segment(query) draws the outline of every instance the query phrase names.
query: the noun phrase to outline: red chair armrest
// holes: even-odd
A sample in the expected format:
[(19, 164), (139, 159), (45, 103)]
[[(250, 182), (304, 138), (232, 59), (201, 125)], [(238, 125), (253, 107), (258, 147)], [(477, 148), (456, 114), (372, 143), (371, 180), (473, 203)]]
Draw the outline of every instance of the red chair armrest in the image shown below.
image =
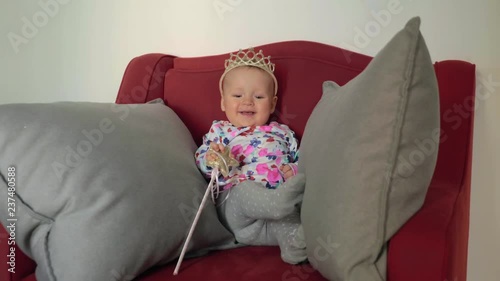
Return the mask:
[(116, 103), (121, 104), (132, 104), (143, 103), (158, 98), (163, 98), (164, 84), (165, 75), (168, 70), (173, 67), (173, 63), (174, 57), (169, 55), (159, 54), (147, 54), (135, 58), (129, 63), (125, 71), (119, 91), (117, 96)]

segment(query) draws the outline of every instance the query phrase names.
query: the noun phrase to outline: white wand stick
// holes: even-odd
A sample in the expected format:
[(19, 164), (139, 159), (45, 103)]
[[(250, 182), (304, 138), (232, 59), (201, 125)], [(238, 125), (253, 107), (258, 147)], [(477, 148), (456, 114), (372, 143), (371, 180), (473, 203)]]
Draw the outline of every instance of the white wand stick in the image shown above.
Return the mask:
[(174, 271), (172, 275), (177, 275), (181, 264), (183, 260), (187, 247), (190, 241), (196, 225), (207, 200), (209, 196), (209, 193), (212, 191), (213, 185), (218, 176), (219, 172), (217, 167), (215, 167), (212, 172), (211, 176), (211, 180), (207, 188), (202, 200), (195, 217), (192, 224), (185, 242), (184, 243), (181, 253)]

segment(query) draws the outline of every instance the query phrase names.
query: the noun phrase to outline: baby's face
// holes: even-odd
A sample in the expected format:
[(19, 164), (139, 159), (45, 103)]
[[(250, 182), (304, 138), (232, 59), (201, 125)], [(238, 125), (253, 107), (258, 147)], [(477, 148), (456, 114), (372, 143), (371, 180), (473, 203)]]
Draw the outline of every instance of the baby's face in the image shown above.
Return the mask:
[(274, 111), (277, 102), (277, 98), (274, 94), (274, 84), (273, 80), (269, 74), (262, 70), (254, 67), (239, 67), (228, 72), (224, 79), (223, 86), (223, 91), (221, 101), (221, 109), (225, 112), (228, 119), (235, 127), (252, 126), (260, 126), (266, 124), (270, 116)]

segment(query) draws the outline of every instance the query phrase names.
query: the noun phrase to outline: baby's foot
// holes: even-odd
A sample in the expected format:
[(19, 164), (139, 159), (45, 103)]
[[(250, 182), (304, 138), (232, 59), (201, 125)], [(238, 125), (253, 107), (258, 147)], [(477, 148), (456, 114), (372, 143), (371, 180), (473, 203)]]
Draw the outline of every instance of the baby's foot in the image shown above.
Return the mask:
[(281, 247), (281, 256), (282, 260), (288, 263), (293, 264), (299, 264), (304, 263), (308, 261), (306, 249), (305, 237), (302, 225), (299, 225), (298, 227), (290, 236), (288, 245), (285, 247)]
[(257, 219), (275, 220), (283, 218), (293, 213), (298, 211), (297, 207), (302, 201), (305, 183), (305, 176), (302, 174), (297, 174), (276, 189), (267, 189), (260, 184), (252, 181), (245, 181), (231, 188), (229, 195), (229, 199), (235, 202), (241, 212), (246, 218)]

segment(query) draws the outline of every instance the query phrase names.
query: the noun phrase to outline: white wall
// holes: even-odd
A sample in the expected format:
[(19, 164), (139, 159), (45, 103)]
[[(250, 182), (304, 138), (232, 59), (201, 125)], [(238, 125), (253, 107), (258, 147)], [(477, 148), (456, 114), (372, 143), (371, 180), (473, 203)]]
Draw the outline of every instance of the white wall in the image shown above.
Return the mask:
[[(478, 82), (489, 77), (495, 82), (489, 88), (481, 87), (484, 99), (478, 100), (475, 125), (470, 245), (469, 280), (494, 281), (500, 276), (498, 253), (500, 249), (500, 183), (499, 175), (500, 143), (499, 128), (493, 124), (499, 122), (500, 60), (495, 50), (500, 49), (500, 1), (491, 0), (473, 1), (462, 0), (422, 1), (401, 0), (377, 1), (372, 0), (344, 1), (322, 0), (305, 1), (293, 0), (187, 0), (183, 1), (163, 0), (134, 1), (130, 0), (86, 1), (64, 0), (10, 1), (2, 0), (0, 6), (0, 87), (0, 103), (26, 102), (81, 101), (113, 102), (125, 67), (131, 58), (149, 52), (164, 52), (181, 56), (195, 56), (217, 54), (251, 46), (279, 41), (296, 39), (316, 41), (339, 46), (374, 56), (407, 20), (418, 14), (422, 19), (421, 29), (430, 50), (433, 60), (460, 59), (476, 63), (478, 70)], [(392, 5), (397, 5), (388, 21), (365, 42), (356, 41), (358, 28), (362, 30), (374, 21), (374, 15)], [(14, 33), (23, 37), (23, 43), (11, 43), (9, 37)], [(23, 18), (33, 24), (36, 30), (27, 28)], [(41, 3), (53, 3), (45, 13)]]

